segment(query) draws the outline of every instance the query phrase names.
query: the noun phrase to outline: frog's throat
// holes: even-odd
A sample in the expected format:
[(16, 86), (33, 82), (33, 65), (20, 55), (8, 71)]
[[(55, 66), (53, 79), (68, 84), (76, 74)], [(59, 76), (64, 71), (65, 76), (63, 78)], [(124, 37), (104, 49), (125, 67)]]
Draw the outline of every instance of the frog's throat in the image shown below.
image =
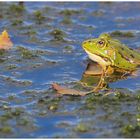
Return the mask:
[(101, 65), (107, 66), (112, 64), (111, 63), (109, 60), (109, 59), (106, 58), (94, 53), (95, 54), (88, 52), (90, 51), (85, 50), (88, 55), (90, 59), (100, 64)]

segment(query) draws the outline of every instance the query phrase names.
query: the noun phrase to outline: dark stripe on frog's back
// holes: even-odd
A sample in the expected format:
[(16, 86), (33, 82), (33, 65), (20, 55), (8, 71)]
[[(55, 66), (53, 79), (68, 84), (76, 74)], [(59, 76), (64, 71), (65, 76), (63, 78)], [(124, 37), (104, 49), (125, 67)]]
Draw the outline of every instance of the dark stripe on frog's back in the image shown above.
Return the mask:
[(124, 44), (122, 44), (119, 42), (120, 43), (116, 42), (115, 43), (114, 45), (114, 41), (112, 42), (113, 41), (109, 41), (109, 46), (115, 46), (111, 48), (115, 48), (113, 49), (117, 52), (123, 52), (120, 54), (122, 54), (124, 59), (125, 57), (128, 62), (128, 58), (130, 61), (130, 59), (134, 61), (137, 65), (140, 65), (140, 53), (139, 53), (135, 50), (134, 50), (131, 48), (130, 48)]
[(124, 46), (116, 46), (115, 48), (116, 56), (115, 54), (114, 66), (117, 68), (122, 69), (128, 71), (132, 71), (136, 69), (137, 65), (137, 64), (132, 63), (132, 59), (130, 58), (133, 56), (130, 56), (132, 51), (129, 50), (129, 48), (123, 45)]
[(118, 47), (121, 49), (118, 49), (118, 53), (122, 56), (121, 57), (125, 59), (131, 63), (132, 63), (132, 60), (135, 64), (140, 65), (140, 53), (135, 50), (133, 50), (133, 49), (128, 47), (124, 45)]
[(122, 58), (130, 62), (130, 58), (125, 55), (119, 51), (118, 52), (121, 56)]

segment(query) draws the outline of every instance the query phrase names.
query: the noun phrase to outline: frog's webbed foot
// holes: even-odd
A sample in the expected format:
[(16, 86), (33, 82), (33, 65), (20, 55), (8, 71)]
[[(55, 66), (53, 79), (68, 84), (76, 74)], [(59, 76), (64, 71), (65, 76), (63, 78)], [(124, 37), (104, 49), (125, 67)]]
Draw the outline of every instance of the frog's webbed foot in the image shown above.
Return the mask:
[(94, 86), (88, 85), (88, 83), (83, 83), (85, 82), (78, 81), (77, 83), (81, 85), (82, 87), (87, 88), (92, 88)]
[(128, 75), (133, 74), (129, 72), (125, 72), (121, 75), (121, 79), (127, 79)]

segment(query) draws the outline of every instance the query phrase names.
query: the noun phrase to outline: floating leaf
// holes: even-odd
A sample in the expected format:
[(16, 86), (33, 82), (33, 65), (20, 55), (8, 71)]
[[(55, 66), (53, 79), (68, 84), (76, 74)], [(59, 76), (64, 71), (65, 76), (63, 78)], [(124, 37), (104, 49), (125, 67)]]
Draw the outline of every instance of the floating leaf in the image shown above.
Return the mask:
[(13, 45), (13, 43), (12, 43), (6, 30), (4, 30), (0, 36), (0, 49), (10, 49)]
[(89, 93), (87, 92), (79, 91), (77, 90), (64, 87), (61, 86), (55, 83), (52, 84), (52, 85), (55, 90), (60, 94), (65, 95), (77, 95), (84, 96)]

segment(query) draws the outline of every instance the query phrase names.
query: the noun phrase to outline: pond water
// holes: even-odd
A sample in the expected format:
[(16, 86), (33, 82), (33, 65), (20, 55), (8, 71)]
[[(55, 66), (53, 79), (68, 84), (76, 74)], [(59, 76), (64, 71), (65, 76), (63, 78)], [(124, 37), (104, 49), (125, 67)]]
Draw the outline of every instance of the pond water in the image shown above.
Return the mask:
[[(64, 96), (58, 97), (56, 91), (52, 88), (51, 84), (55, 82), (66, 86), (82, 88), (77, 82), (80, 81), (88, 63), (87, 55), (81, 47), (81, 43), (86, 39), (96, 37), (104, 32), (111, 33), (117, 38), (130, 47), (138, 50), (140, 46), (140, 25), (140, 2), (53, 2), (22, 2), (18, 3), (10, 2), (0, 2), (0, 32), (6, 29), (10, 35), (11, 39), (14, 44), (13, 48), (5, 52), (0, 52), (0, 137), (25, 138), (34, 138), (32, 137), (42, 138), (114, 138), (133, 137), (140, 138), (140, 78), (138, 73), (137, 76), (130, 76), (126, 79), (118, 80), (109, 83), (109, 87), (115, 93), (104, 97), (100, 94), (96, 95), (92, 94), (83, 97), (75, 96)], [(120, 31), (121, 33), (119, 33), (115, 31)]]

